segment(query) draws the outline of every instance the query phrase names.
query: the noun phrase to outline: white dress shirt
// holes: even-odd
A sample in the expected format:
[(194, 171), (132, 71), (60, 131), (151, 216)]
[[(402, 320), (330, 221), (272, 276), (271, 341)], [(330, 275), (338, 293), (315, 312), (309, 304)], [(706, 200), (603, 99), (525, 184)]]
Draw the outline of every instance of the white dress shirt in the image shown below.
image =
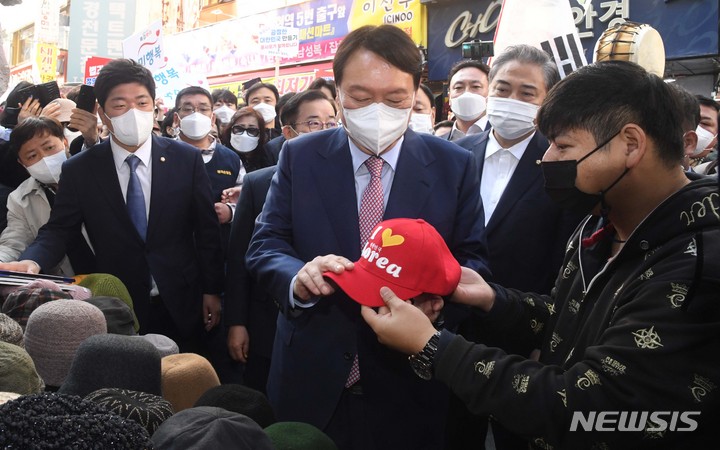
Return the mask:
[(486, 148), (481, 180), (481, 196), (483, 204), (485, 216), (485, 224), (487, 225), (522, 156), (526, 149), (529, 142), (535, 134), (533, 133), (525, 139), (518, 143), (507, 149), (502, 148), (496, 139), (493, 132), (490, 131)]
[[(148, 138), (133, 154), (141, 160), (136, 169), (136, 173), (142, 189), (145, 202), (146, 214), (147, 218), (149, 215), (151, 196), (152, 167), (152, 159), (151, 155), (152, 145), (152, 139)], [(129, 152), (120, 146), (110, 137), (110, 144), (121, 190), (124, 199), (127, 200), (127, 189), (130, 176), (130, 167), (125, 161), (127, 157), (133, 153)]]
[(482, 133), (485, 129), (488, 123), (488, 118), (487, 114), (482, 115), (476, 122), (471, 125), (466, 133), (463, 132), (457, 128), (457, 121), (453, 121), (453, 126), (447, 139), (451, 141), (456, 141), (464, 137), (476, 134)]

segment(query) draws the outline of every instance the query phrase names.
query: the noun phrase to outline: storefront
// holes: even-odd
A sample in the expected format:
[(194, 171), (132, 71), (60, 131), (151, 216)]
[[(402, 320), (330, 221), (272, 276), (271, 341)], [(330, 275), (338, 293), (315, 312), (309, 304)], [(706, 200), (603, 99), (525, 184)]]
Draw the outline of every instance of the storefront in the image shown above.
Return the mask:
[[(593, 0), (586, 11), (577, 0), (570, 0), (575, 21), (588, 62), (593, 60), (593, 50), (596, 42), (608, 27), (626, 20), (649, 24), (659, 32), (663, 39), (667, 61), (665, 71), (666, 78), (673, 78), (695, 92), (707, 95), (716, 90), (718, 73), (720, 69), (718, 41), (718, 0), (621, 0), (617, 1)], [(446, 81), (448, 72), (453, 63), (461, 59), (461, 43), (470, 40), (492, 41), (500, 12), (502, 0), (422, 0), (427, 7), (428, 21), (428, 78), (432, 81)]]

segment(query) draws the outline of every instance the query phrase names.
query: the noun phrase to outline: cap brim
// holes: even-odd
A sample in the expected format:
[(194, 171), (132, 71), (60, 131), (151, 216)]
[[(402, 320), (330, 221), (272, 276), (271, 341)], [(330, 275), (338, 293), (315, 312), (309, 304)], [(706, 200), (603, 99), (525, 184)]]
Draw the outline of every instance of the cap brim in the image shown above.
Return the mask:
[(324, 276), (334, 281), (348, 296), (359, 304), (371, 307), (377, 307), (384, 306), (385, 304), (379, 292), (381, 287), (385, 286), (389, 288), (400, 298), (404, 300), (408, 300), (421, 294), (421, 291), (406, 288), (392, 283), (385, 279), (382, 279), (368, 272), (361, 265), (356, 264), (353, 270), (346, 270), (338, 274), (331, 272), (323, 272)]

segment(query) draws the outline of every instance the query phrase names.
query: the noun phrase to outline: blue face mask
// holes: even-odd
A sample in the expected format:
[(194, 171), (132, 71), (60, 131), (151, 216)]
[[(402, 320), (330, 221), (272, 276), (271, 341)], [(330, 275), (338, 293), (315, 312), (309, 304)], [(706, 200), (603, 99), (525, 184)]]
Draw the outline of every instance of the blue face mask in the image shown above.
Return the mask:
[(588, 214), (600, 203), (602, 207), (602, 214), (607, 215), (607, 206), (604, 199), (605, 194), (625, 176), (629, 169), (627, 167), (623, 172), (609, 187), (595, 194), (591, 194), (581, 191), (576, 187), (577, 165), (605, 146), (620, 133), (618, 132), (584, 156), (579, 160), (555, 161), (543, 161), (541, 165), (545, 181), (545, 190), (549, 197), (561, 208), (566, 209), (578, 214)]

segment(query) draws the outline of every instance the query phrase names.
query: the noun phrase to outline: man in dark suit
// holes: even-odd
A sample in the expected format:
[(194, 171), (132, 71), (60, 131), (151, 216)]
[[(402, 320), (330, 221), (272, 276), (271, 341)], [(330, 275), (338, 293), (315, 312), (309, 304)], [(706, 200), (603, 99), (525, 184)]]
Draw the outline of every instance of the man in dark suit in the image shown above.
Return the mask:
[(343, 449), (373, 450), (383, 448), (442, 449), (447, 392), (438, 385), (421, 380), (413, 374), (406, 357), (381, 347), (361, 318), (359, 305), (326, 282), (322, 272), (352, 270), (369, 231), (379, 220), (400, 217), (424, 219), (436, 228), (460, 263), (486, 274), (484, 231), (477, 169), (471, 154), (450, 143), (428, 135), (418, 135), (406, 129), (421, 75), (421, 57), (414, 42), (401, 30), (390, 25), (362, 27), (350, 33), (337, 50), (333, 67), (343, 113), (343, 128), (303, 135), (286, 143), (246, 258), (249, 270), (280, 305), (268, 387), (269, 398), (279, 420), (306, 421), (324, 430)]
[(465, 59), (458, 62), (451, 68), (448, 77), (449, 104), (455, 118), (452, 128), (448, 134), (438, 135), (440, 138), (452, 141), (456, 141), (464, 137), (482, 133), (490, 127), (486, 113), (486, 100), (488, 93), (488, 78), (489, 68), (483, 61)]
[(209, 182), (200, 153), (186, 144), (152, 136), (154, 81), (149, 70), (130, 60), (116, 59), (104, 66), (96, 81), (95, 88), (101, 118), (111, 132), (112, 138), (70, 159), (64, 164), (61, 182), (49, 221), (39, 232), (37, 239), (20, 257), (22, 261), (5, 265), (8, 269), (36, 272), (55, 266), (65, 253), (67, 237), (84, 223), (96, 257), (98, 271), (115, 275), (125, 284), (132, 297), (142, 334), (155, 332), (177, 339), (183, 350), (195, 350), (202, 339), (202, 328), (209, 330), (218, 324), (221, 307), (219, 295), (222, 289), (222, 266), (218, 220), (213, 208)]
[[(567, 240), (582, 218), (559, 208), (545, 192), (541, 167), (538, 163), (549, 146), (547, 139), (536, 131), (534, 123), (535, 114), (550, 89), (559, 79), (557, 68), (548, 55), (535, 47), (521, 45), (509, 48), (495, 58), (489, 74), (488, 119), (493, 128), (489, 131), (459, 139), (456, 143), (472, 152), (479, 168), (492, 280), (497, 283), (526, 292), (549, 294), (561, 265)], [(449, 449), (476, 448), (478, 440), (483, 440), (482, 434), (484, 419), (472, 419), (461, 401), (454, 398), (450, 422), (457, 426), (449, 428)], [(508, 352), (528, 356), (533, 349), (518, 345), (526, 337), (514, 335), (500, 336), (483, 332), (485, 328), (471, 321), (461, 326), (460, 331), (469, 339), (489, 345), (501, 347)], [(528, 443), (505, 436), (498, 426), (493, 426), (497, 449), (526, 448)]]
[[(278, 308), (266, 292), (248, 273), (245, 264), (245, 256), (254, 228), (255, 220), (262, 210), (271, 180), (278, 166), (271, 166), (248, 173), (245, 177), (233, 220), (228, 254), (224, 322), (228, 329), (228, 348), (233, 359), (245, 363), (244, 384), (265, 393), (271, 359)], [(296, 95), (287, 102), (281, 113), (283, 138), (293, 139), (299, 135), (336, 127), (337, 105), (320, 90), (309, 90)], [(252, 335), (252, 348), (249, 342)]]

